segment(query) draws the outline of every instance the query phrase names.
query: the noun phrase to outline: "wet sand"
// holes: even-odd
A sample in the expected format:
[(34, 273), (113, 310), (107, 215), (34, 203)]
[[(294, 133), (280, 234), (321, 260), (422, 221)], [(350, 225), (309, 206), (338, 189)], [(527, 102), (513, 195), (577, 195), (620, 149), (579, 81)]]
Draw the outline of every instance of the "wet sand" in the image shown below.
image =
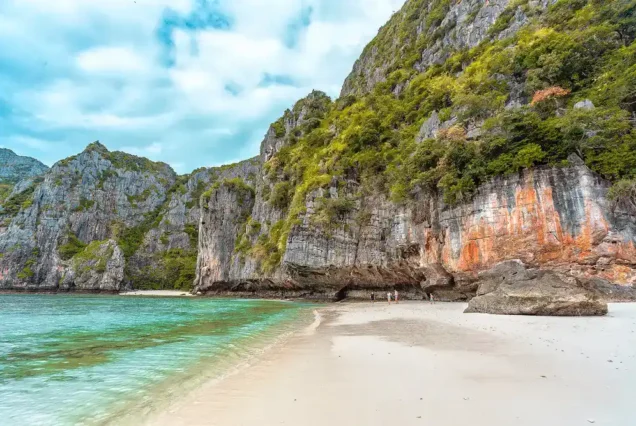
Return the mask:
[(407, 303), (389, 306), (385, 303), (332, 305), (320, 311), (321, 321), (268, 352), (256, 363), (221, 381), (207, 383), (148, 420), (149, 425), (368, 425), (503, 426), (518, 425), (547, 426), (604, 425), (627, 426), (636, 424), (633, 402), (636, 395), (636, 304), (610, 305), (610, 316), (599, 318), (562, 318), (516, 317), (463, 314), (464, 304)]

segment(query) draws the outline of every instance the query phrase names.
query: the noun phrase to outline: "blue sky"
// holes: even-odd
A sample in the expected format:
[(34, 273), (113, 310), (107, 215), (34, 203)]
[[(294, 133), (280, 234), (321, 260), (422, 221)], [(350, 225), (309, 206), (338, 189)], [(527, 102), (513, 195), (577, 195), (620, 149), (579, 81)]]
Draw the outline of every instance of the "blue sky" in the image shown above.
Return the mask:
[(90, 141), (99, 140), (112, 150), (121, 150), (171, 164), (178, 173), (186, 173), (198, 167), (231, 163), (255, 155), (268, 126), (298, 99), (317, 88), (336, 98), (343, 81), (361, 50), (405, 0), (0, 0), (0, 146), (37, 158), (49, 165), (82, 150)]

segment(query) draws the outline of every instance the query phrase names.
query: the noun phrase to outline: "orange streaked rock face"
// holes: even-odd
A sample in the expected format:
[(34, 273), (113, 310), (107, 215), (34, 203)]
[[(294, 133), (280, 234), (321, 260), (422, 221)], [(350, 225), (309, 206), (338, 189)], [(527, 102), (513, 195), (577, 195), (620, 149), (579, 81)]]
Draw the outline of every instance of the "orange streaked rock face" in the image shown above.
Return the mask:
[(619, 284), (636, 284), (636, 253), (633, 224), (612, 210), (607, 199), (607, 185), (584, 166), (568, 168), (547, 168), (528, 171), (522, 175), (494, 181), (482, 187), (471, 203), (454, 208), (444, 210), (440, 215), (441, 232), (437, 248), (430, 244), (430, 236), (424, 235), (422, 263), (442, 263), (450, 272), (475, 272), (487, 269), (504, 260), (519, 259), (530, 265), (560, 270), (585, 278), (600, 277)]
[(636, 300), (636, 213), (613, 207), (607, 199), (609, 184), (573, 158), (574, 165), (564, 168), (546, 167), (529, 170), (521, 174), (493, 180), (482, 185), (470, 201), (454, 207), (445, 206), (434, 193), (422, 193), (416, 206), (395, 205), (383, 194), (375, 194), (358, 201), (351, 209), (327, 225), (315, 219), (322, 201), (327, 197), (359, 197), (357, 185), (340, 186), (334, 181), (329, 188), (314, 189), (305, 199), (305, 208), (288, 235), (280, 266), (270, 271), (262, 269), (261, 260), (249, 251), (242, 255), (236, 251), (236, 243), (246, 234), (244, 221), (248, 216), (261, 225), (261, 236), (250, 235), (250, 245), (255, 248), (263, 234), (269, 237), (272, 228), (284, 216), (266, 200), (260, 187), (247, 199), (236, 188), (222, 186), (214, 192), (202, 211), (196, 291), (227, 295), (307, 298), (337, 300), (346, 297), (368, 299), (370, 292), (398, 288), (406, 298), (422, 299), (423, 292), (433, 292), (438, 300), (468, 301), (477, 294), (480, 272), (486, 271), (507, 260), (519, 259), (527, 268), (549, 270), (560, 280), (591, 288), (608, 300)]

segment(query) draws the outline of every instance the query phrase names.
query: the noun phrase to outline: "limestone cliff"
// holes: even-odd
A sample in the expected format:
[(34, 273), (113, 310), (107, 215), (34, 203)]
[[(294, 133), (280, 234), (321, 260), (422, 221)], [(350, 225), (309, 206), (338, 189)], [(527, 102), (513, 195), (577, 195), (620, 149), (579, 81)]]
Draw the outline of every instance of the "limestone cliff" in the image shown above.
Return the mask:
[[(241, 179), (214, 186), (203, 200), (195, 291), (209, 294), (334, 299), (349, 297), (368, 298), (370, 292), (398, 288), (405, 297), (422, 298), (429, 292), (444, 300), (468, 300), (476, 294), (480, 273), (504, 261), (518, 259), (528, 267), (551, 271), (572, 285), (591, 290), (612, 301), (636, 297), (636, 224), (632, 156), (618, 153), (636, 149), (632, 109), (634, 80), (624, 74), (634, 65), (627, 52), (636, 51), (633, 32), (626, 31), (634, 5), (627, 1), (606, 5), (581, 2), (482, 0), (444, 1), (409, 0), (362, 53), (336, 102), (317, 92), (300, 101), (270, 128), (261, 147), (260, 170), (236, 174)], [(594, 44), (589, 37), (605, 34), (605, 43)], [(612, 99), (600, 93), (606, 90), (616, 94)], [(597, 94), (593, 101), (582, 97)]]
[[(135, 250), (133, 234), (164, 203), (169, 188), (173, 186), (176, 176), (169, 166), (118, 152), (109, 152), (102, 144), (94, 143), (80, 154), (57, 163), (44, 175), (21, 192), (13, 195), (8, 199), (0, 216), (0, 254), (0, 289), (27, 290), (35, 291), (82, 290), (116, 291), (124, 286), (124, 252)], [(120, 240), (121, 247), (113, 240)]]
[(10, 196), (15, 189), (19, 191), (22, 187), (27, 186), (37, 177), (48, 171), (48, 167), (37, 160), (29, 157), (19, 156), (9, 149), (4, 148), (0, 148), (0, 209), (4, 200)]
[(179, 177), (176, 183), (168, 192), (166, 201), (157, 213), (153, 223), (149, 223), (142, 231), (143, 237), (139, 246), (127, 263), (127, 277), (133, 286), (138, 288), (175, 289), (191, 290), (195, 278), (198, 247), (199, 224), (206, 211), (200, 208), (201, 198), (208, 199), (212, 186), (241, 175), (247, 179), (254, 178), (260, 169), (254, 158), (232, 165), (209, 169), (203, 168), (195, 171), (190, 175)]
[(48, 167), (36, 159), (17, 155), (11, 150), (4, 148), (0, 148), (0, 183), (16, 183), (24, 179), (38, 176), (44, 173), (48, 170)]
[[(267, 217), (261, 186), (255, 193), (224, 184), (215, 190), (202, 217), (199, 252), (200, 275), (197, 284), (198, 291), (249, 293), (324, 298), (367, 297), (368, 293), (397, 287), (408, 297), (421, 298), (424, 292), (435, 293), (440, 299), (453, 300), (470, 299), (476, 290), (477, 273), (490, 268), (505, 260), (519, 259), (528, 265), (558, 271), (597, 288), (611, 299), (626, 297), (636, 281), (636, 213), (613, 205), (607, 198), (609, 184), (573, 158), (573, 165), (561, 168), (543, 167), (525, 171), (515, 176), (496, 179), (480, 187), (472, 202), (447, 207), (440, 199), (429, 199), (409, 208), (396, 206), (380, 195), (373, 195), (343, 211), (327, 228), (314, 222), (315, 208), (320, 199), (329, 193), (339, 198), (346, 197), (335, 185), (308, 195), (306, 209), (287, 237), (280, 267), (267, 272), (259, 268), (259, 256), (243, 258), (239, 240), (244, 238), (256, 244), (276, 226), (277, 211)], [(263, 220), (264, 226), (252, 219), (251, 214)]]
[(211, 169), (201, 168), (188, 175), (178, 177), (168, 165), (120, 152), (111, 152), (97, 141), (79, 155), (60, 161), (44, 174), (27, 175), (15, 185), (5, 201), (0, 200), (0, 290), (114, 292), (124, 288), (190, 289), (194, 280), (197, 257), (198, 228), (200, 220), (199, 198), (218, 180), (235, 177), (235, 170), (258, 170), (253, 159), (234, 165)]

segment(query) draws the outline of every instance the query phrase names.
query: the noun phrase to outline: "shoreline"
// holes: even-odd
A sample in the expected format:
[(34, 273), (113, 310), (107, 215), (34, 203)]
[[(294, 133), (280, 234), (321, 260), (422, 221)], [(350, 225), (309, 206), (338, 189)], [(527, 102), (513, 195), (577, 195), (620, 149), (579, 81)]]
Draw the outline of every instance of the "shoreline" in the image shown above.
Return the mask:
[[(372, 303), (366, 298), (356, 297), (350, 297), (340, 300), (327, 297), (320, 297), (290, 296), (286, 297), (268, 296), (267, 292), (258, 294), (237, 292), (217, 293), (200, 293), (194, 294), (187, 290), (122, 290), (118, 291), (102, 290), (50, 290), (28, 289), (0, 289), (0, 295), (79, 295), (110, 296), (176, 297), (203, 298), (223, 300), (253, 300), (306, 303), (322, 305), (355, 304), (368, 304)], [(635, 304), (636, 300), (624, 297), (601, 299), (604, 303), (617, 305), (626, 304)], [(410, 298), (401, 294), (401, 303), (429, 303), (421, 298)], [(457, 301), (440, 299), (435, 302), (452, 304), (467, 303), (467, 301)], [(384, 298), (376, 299), (376, 304), (387, 303)]]
[(413, 425), (430, 424), (445, 426), (469, 423), (478, 426), (537, 425), (572, 426), (592, 423), (607, 425), (626, 426), (632, 417), (631, 398), (636, 386), (636, 304), (612, 304), (607, 317), (512, 317), (462, 313), (465, 304), (403, 302), (397, 305), (362, 303), (331, 304), (314, 311), (315, 323), (297, 332), (282, 344), (270, 349), (249, 366), (221, 380), (207, 382), (185, 395), (170, 402), (170, 406), (146, 419), (145, 424), (153, 426), (173, 425), (296, 424), (312, 425), (387, 424)]
[(172, 290), (133, 290), (131, 291), (120, 292), (116, 294), (120, 296), (131, 297), (136, 297), (140, 296), (147, 297), (198, 297), (186, 291)]
[(198, 297), (186, 291), (168, 290), (143, 290), (121, 291), (81, 291), (75, 290), (69, 291), (63, 290), (37, 291), (9, 289), (11, 290), (0, 290), (0, 295), (64, 295), (93, 296), (126, 296), (130, 297), (134, 296), (157, 297)]
[[(301, 334), (313, 327), (319, 322), (320, 317), (316, 310), (303, 309), (295, 317), (286, 319), (273, 326), (272, 330), (268, 330), (253, 337), (245, 337), (243, 341), (235, 341), (228, 345), (218, 354), (205, 356), (191, 365), (184, 365), (181, 372), (158, 384), (147, 389), (145, 396), (140, 400), (131, 400), (115, 409), (99, 422), (89, 424), (128, 426), (137, 426), (143, 424), (170, 409), (174, 401), (181, 401), (202, 387), (220, 383), (259, 363), (263, 356), (269, 352), (280, 348), (296, 335)], [(238, 348), (243, 352), (241, 357), (230, 354)]]

